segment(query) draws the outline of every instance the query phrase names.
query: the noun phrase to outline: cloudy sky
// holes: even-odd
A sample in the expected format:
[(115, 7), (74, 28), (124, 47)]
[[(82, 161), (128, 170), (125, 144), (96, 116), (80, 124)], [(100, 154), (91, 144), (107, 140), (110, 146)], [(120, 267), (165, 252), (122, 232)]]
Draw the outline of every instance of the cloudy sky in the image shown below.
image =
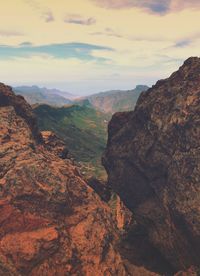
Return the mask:
[(12, 85), (35, 85), (60, 88), (81, 95), (112, 89), (130, 89), (139, 84), (152, 85), (156, 80), (166, 77), (179, 67), (184, 60), (190, 56), (200, 56), (200, 0), (194, 0), (72, 0), (8, 0), (1, 1), (0, 18), (0, 81)]

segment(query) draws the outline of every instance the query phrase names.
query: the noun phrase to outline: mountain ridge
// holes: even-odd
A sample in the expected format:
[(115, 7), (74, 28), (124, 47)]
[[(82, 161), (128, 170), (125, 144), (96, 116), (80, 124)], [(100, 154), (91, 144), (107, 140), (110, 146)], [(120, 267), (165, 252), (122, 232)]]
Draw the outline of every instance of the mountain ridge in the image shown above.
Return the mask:
[(44, 88), (46, 87), (41, 88), (37, 86), (20, 86), (22, 87), (17, 87), (13, 88), (13, 91), (18, 95), (22, 95), (26, 100), (28, 102), (32, 105), (37, 104), (47, 104), (55, 106), (61, 106), (71, 104), (72, 102), (73, 95), (68, 93), (67, 95), (68, 95), (70, 99), (68, 99), (65, 97), (59, 94), (59, 90), (55, 89), (50, 89)]
[(129, 90), (113, 90), (102, 92), (97, 93), (89, 96), (82, 99), (76, 100), (80, 104), (89, 104), (94, 108), (101, 111), (101, 112), (108, 113), (112, 114), (116, 112), (123, 111), (133, 110), (139, 96), (142, 92), (147, 90), (150, 87), (143, 85), (137, 85), (135, 89)]

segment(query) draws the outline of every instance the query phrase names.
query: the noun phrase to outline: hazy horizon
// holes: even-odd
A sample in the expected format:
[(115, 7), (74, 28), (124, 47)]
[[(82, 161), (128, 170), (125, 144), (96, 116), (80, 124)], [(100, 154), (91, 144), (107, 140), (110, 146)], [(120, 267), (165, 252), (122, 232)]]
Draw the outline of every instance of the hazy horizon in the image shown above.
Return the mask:
[[(115, 87), (116, 86), (107, 86), (106, 84), (101, 86), (102, 88), (103, 89), (98, 89), (99, 85), (96, 89), (94, 88), (87, 89), (87, 87), (86, 86), (86, 91), (81, 93), (81, 92), (75, 90), (76, 88), (69, 90), (71, 89), (65, 89), (65, 87), (71, 87), (61, 83), (59, 84), (46, 84), (41, 83), (37, 84), (29, 83), (16, 83), (10, 84), (12, 83), (7, 83), (7, 85), (8, 85), (15, 88), (17, 87), (24, 86), (30, 86), (28, 87), (36, 86), (40, 88), (55, 89), (57, 89), (63, 92), (67, 92), (75, 96), (86, 96), (91, 95), (102, 92), (122, 90), (123, 91), (131, 90), (135, 89), (137, 85), (145, 85), (150, 87), (153, 85), (151, 84), (147, 84), (139, 83), (131, 86), (131, 84), (129, 85), (123, 86), (123, 84), (120, 85)], [(87, 83), (84, 84), (87, 86)]]

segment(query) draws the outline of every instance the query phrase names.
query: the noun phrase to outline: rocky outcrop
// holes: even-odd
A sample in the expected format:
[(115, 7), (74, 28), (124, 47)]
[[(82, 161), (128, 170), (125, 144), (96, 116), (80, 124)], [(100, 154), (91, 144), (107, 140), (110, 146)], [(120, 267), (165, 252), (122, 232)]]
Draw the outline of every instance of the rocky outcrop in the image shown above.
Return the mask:
[(114, 225), (110, 209), (86, 183), (80, 176), (76, 167), (68, 160), (61, 159), (53, 152), (47, 149), (45, 145), (37, 143), (35, 139), (39, 136), (36, 123), (30, 107), (23, 98), (15, 96), (9, 87), (1, 85), (0, 90), (0, 275), (23, 275), (38, 276), (47, 275), (51, 276), (58, 275), (127, 275), (119, 253), (115, 250), (115, 241), (118, 235)]
[(118, 229), (122, 231), (126, 231), (130, 226), (132, 222), (133, 224), (133, 216), (131, 212), (129, 210), (124, 204), (120, 198), (120, 197), (116, 195), (116, 200), (115, 213), (117, 225)]
[(114, 115), (109, 125), (109, 135), (107, 147), (103, 160), (109, 177), (109, 184), (120, 196), (129, 209), (133, 212), (138, 225), (146, 235), (149, 241), (162, 255), (176, 271), (188, 269), (192, 266), (199, 266), (200, 244), (200, 144), (200, 58), (189, 58), (178, 71), (174, 73), (167, 79), (159, 81), (150, 89), (140, 95), (135, 111), (126, 113), (118, 113)]
[(108, 186), (106, 182), (98, 180), (98, 179), (94, 177), (90, 177), (92, 178), (87, 179), (87, 182), (90, 187), (98, 194), (103, 201), (108, 202), (109, 202), (109, 201), (111, 197), (111, 190)]
[(14, 109), (17, 115), (21, 116), (26, 122), (28, 125), (31, 131), (34, 138), (37, 142), (41, 142), (42, 140), (38, 127), (35, 114), (34, 114), (32, 109), (30, 105), (27, 103), (23, 97), (19, 95), (17, 96), (13, 94), (11, 87), (7, 86), (2, 83), (0, 83), (0, 107), (7, 106), (12, 106)]
[(56, 134), (51, 131), (42, 131), (41, 133), (46, 149), (53, 152), (54, 154), (63, 159), (67, 159), (68, 157), (69, 152), (67, 147), (63, 140), (60, 139)]

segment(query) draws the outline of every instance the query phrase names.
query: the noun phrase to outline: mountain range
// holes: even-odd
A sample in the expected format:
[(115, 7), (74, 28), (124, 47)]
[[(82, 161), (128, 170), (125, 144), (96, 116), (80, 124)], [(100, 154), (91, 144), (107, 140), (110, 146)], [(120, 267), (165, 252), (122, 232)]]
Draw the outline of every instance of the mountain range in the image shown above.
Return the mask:
[(14, 87), (13, 90), (15, 94), (24, 96), (25, 99), (31, 104), (47, 104), (55, 106), (61, 106), (71, 104), (75, 96), (67, 92), (64, 92), (57, 89), (50, 89), (44, 88), (46, 87), (41, 88), (37, 86), (21, 86), (17, 87)]
[(16, 94), (20, 94), (31, 104), (48, 104), (54, 106), (62, 106), (72, 104), (79, 105), (83, 105), (91, 107), (104, 113), (108, 113), (112, 114), (116, 112), (123, 111), (133, 110), (139, 96), (142, 92), (147, 90), (149, 86), (141, 85), (137, 85), (135, 89), (131, 90), (115, 90), (102, 92), (81, 98), (79, 98), (67, 92), (64, 92), (57, 89), (40, 88), (37, 86), (28, 86), (14, 87), (13, 90)]

